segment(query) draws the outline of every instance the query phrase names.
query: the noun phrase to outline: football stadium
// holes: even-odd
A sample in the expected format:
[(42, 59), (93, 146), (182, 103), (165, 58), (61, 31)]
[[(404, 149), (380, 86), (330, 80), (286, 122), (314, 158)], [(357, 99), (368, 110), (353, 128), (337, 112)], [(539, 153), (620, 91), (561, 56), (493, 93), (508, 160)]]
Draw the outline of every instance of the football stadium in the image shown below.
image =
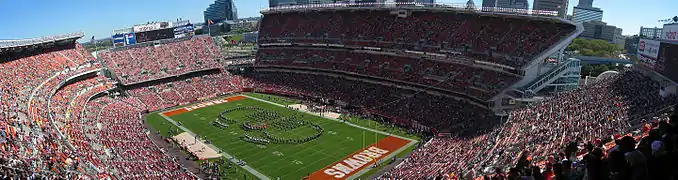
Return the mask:
[(478, 8), (471, 4), (429, 4), (392, 2), (388, 3), (341, 3), (283, 6), (262, 9), (257, 31), (239, 39), (256, 34), (254, 45), (246, 47), (236, 44), (235, 36), (213, 35), (187, 21), (153, 22), (113, 31), (112, 47), (88, 49), (77, 41), (86, 37), (83, 32), (0, 41), (0, 174), (6, 179), (380, 179), (394, 180), (443, 179), (635, 179), (673, 179), (678, 177), (678, 116), (675, 112), (678, 57), (675, 33), (678, 24), (667, 24), (664, 29), (674, 39), (644, 40), (640, 48), (642, 59), (617, 71), (607, 71), (581, 84), (581, 60), (561, 56), (570, 43), (584, 31), (583, 26), (558, 16), (555, 11), (502, 8)]

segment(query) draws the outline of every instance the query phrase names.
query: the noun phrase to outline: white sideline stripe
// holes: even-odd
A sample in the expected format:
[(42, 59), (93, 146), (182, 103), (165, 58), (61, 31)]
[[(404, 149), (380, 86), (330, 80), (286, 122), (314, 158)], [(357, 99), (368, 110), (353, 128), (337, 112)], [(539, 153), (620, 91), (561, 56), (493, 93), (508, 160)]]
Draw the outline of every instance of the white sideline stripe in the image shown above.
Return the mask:
[[(380, 160), (381, 163), (397, 155), (401, 152), (405, 150), (409, 147), (415, 145), (418, 141), (416, 140), (381, 131), (356, 125), (350, 122), (346, 122), (337, 119), (319, 115), (305, 110), (299, 110), (308, 114), (309, 114), (327, 119), (345, 123), (352, 127), (359, 128), (365, 130), (379, 133), (396, 137), (403, 139), (411, 141), (406, 145), (391, 153), (385, 157)], [(347, 178), (348, 179), (355, 179), (366, 173), (372, 169), (371, 167), (367, 167)], [(252, 99), (270, 104), (282, 107), (286, 107), (286, 106), (272, 102), (257, 98), (253, 97), (244, 94), (241, 96), (245, 96)], [(334, 164), (342, 159), (340, 159), (327, 166)]]
[[(270, 180), (270, 178), (247, 165), (243, 166), (241, 166), (241, 167), (257, 177), (258, 178), (262, 180)], [(177, 127), (190, 134), (195, 137), (197, 135), (191, 131), (183, 126), (179, 126), (177, 122), (170, 118), (166, 116), (162, 113), (157, 113), (161, 116), (173, 124)], [(221, 152), (222, 156), (227, 158), (230, 161), (236, 164), (237, 166), (237, 162), (233, 159), (233, 156), (232, 156), (225, 151), (223, 151), (217, 147), (211, 144), (206, 143), (209, 147)]]
[[(390, 154), (382, 159), (381, 162), (389, 159), (403, 151), (419, 142), (418, 140), (413, 139), (397, 135), (390, 133), (368, 128), (354, 124), (350, 122), (346, 122), (337, 119), (319, 115), (305, 110), (298, 110), (304, 113), (331, 120), (343, 123), (353, 127), (382, 134), (397, 137), (403, 139), (409, 140), (411, 142), (406, 145), (395, 151)], [(181, 107), (174, 108), (164, 111), (158, 112), (158, 114), (184, 131), (189, 133), (195, 137), (195, 133), (184, 127), (179, 125), (172, 119), (164, 115), (163, 113), (183, 108), (185, 106), (179, 106)], [(259, 178), (263, 180), (271, 180), (267, 176), (246, 165), (241, 167)], [(227, 97), (244, 96), (258, 101), (270, 104), (281, 107), (286, 107), (286, 106), (244, 94), (237, 95), (232, 95)], [(367, 167), (347, 179), (354, 179), (362, 175), (372, 169), (372, 168)], [(222, 155), (227, 158), (231, 161), (235, 163), (232, 156), (225, 151), (222, 151)], [(219, 148), (209, 144), (210, 147), (219, 151), (221, 151)], [(332, 163), (342, 160), (340, 159)]]
[[(419, 142), (416, 140), (404, 137), (389, 133), (377, 130), (356, 125), (350, 122), (345, 122), (345, 124), (347, 124), (353, 127), (359, 128), (361, 129), (379, 133), (396, 137), (414, 142)], [(261, 99), (253, 97), (244, 94), (240, 96), (244, 96), (253, 99), (263, 102), (282, 107), (286, 107), (283, 105), (279, 104)], [(327, 119), (336, 121), (344, 123), (342, 122), (344, 121), (324, 116), (321, 116), (317, 114), (309, 112), (305, 110), (299, 110), (308, 114), (309, 114)]]

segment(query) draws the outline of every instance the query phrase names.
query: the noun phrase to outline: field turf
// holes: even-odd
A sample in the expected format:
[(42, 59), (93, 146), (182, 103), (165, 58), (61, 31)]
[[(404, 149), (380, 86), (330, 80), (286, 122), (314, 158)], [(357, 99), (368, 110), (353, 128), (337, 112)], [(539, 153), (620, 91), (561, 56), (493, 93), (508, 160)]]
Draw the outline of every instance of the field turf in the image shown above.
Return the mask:
[[(293, 115), (298, 112), (290, 109), (248, 98), (231, 102), (206, 107), (169, 117), (174, 120), (182, 123), (184, 127), (201, 136), (206, 137), (216, 146), (238, 159), (244, 160), (249, 166), (272, 179), (279, 177), (283, 179), (299, 179), (332, 164), (357, 151), (388, 136), (386, 135), (353, 127), (341, 122), (327, 119), (307, 114), (303, 115), (303, 120), (319, 125), (324, 129), (324, 133), (318, 138), (312, 141), (301, 144), (277, 144), (259, 145), (241, 140), (243, 133), (256, 134), (256, 132), (243, 130), (241, 123), (233, 124), (224, 130), (210, 124), (224, 110), (240, 106), (247, 106), (258, 107), (284, 115)], [(153, 113), (148, 116), (149, 123), (162, 134), (166, 136), (169, 128), (174, 126), (157, 113)], [(312, 134), (316, 131), (307, 126), (288, 131), (268, 132), (284, 137), (304, 137)], [(232, 119), (240, 121), (254, 111), (246, 110), (230, 112), (227, 116)], [(259, 94), (246, 94), (266, 100), (271, 95)], [(272, 101), (276, 100), (276, 96), (272, 96)], [(295, 102), (284, 98), (284, 101)], [(239, 178), (244, 175), (235, 175)]]

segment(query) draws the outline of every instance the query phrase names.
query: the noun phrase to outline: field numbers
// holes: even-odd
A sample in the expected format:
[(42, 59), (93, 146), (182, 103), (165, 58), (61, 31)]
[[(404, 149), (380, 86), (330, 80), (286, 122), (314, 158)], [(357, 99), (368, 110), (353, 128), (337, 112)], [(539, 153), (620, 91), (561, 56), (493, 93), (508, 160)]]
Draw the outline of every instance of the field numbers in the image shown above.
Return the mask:
[(338, 133), (333, 131), (328, 131), (328, 134), (335, 135), (339, 134)]
[(294, 164), (301, 165), (304, 163), (298, 160), (295, 160), (291, 162)]
[(355, 140), (352, 138), (347, 136), (346, 139), (351, 141)]
[(234, 131), (231, 131), (230, 134), (233, 135), (238, 135), (238, 133)]
[(264, 145), (258, 145), (256, 146), (262, 149), (265, 149), (267, 147)]
[(277, 156), (284, 156), (284, 154), (278, 151), (274, 151), (273, 154)]

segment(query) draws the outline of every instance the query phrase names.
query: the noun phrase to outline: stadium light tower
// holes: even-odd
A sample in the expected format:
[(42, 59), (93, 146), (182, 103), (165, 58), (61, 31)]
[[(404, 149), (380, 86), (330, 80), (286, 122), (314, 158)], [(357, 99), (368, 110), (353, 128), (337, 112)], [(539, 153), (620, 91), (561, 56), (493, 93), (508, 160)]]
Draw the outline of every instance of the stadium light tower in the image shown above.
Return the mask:
[(678, 23), (678, 16), (674, 16), (674, 17), (667, 19), (663, 19), (658, 21), (658, 22), (663, 23)]

